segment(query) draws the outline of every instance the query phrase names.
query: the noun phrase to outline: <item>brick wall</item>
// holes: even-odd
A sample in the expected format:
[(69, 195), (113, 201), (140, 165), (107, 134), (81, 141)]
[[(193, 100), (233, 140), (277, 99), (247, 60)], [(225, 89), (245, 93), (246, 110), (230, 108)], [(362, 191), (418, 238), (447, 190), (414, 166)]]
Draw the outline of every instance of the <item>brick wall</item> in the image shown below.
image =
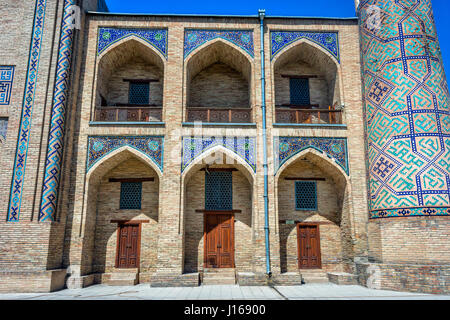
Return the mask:
[(216, 63), (203, 70), (192, 79), (190, 85), (190, 93), (188, 106), (197, 107), (226, 108), (240, 107), (243, 108), (249, 107), (249, 85), (241, 73), (222, 63)]

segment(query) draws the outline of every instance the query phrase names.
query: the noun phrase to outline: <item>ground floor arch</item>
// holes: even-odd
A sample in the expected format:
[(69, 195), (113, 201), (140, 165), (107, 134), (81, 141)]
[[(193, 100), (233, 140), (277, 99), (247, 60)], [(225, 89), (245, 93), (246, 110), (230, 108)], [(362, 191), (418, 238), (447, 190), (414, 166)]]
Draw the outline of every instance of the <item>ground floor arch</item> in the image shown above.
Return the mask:
[[(108, 283), (115, 272), (122, 272), (127, 269), (133, 270), (136, 275), (140, 274), (141, 280), (150, 279), (151, 274), (156, 270), (157, 258), (160, 174), (155, 167), (151, 160), (133, 149), (124, 148), (103, 159), (86, 174), (86, 196), (83, 214), (81, 245), (81, 275), (95, 275), (95, 282)], [(70, 250), (77, 250), (75, 242)]]
[(216, 149), (206, 154), (186, 171), (183, 178), (184, 266), (184, 273), (203, 272), (208, 269), (235, 269), (241, 272), (250, 272), (253, 268), (253, 260), (252, 249), (254, 238), (253, 233), (255, 204), (253, 174), (239, 158), (231, 153)]
[(280, 267), (281, 273), (292, 272), (307, 272), (307, 270), (321, 270), (325, 276), (327, 272), (347, 272), (351, 270), (353, 259), (351, 210), (349, 200), (350, 184), (344, 172), (318, 151), (311, 149), (307, 149), (296, 155), (283, 165), (275, 176), (276, 189), (275, 196), (277, 200), (278, 231), (280, 244)]

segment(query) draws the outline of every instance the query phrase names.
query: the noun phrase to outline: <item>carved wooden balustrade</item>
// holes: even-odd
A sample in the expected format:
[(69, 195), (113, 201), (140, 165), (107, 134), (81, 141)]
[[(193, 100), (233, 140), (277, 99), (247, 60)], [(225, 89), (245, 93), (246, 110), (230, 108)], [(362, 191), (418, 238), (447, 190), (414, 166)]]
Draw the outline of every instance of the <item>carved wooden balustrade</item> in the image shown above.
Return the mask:
[(276, 106), (276, 123), (289, 124), (342, 124), (342, 110), (336, 110), (332, 107), (324, 108), (320, 108), (316, 105), (308, 106), (299, 106), (291, 105), (287, 106), (283, 105), (284, 106)]
[(189, 122), (195, 122), (202, 121), (200, 122), (219, 123), (252, 123), (252, 108), (217, 108), (195, 107), (188, 107), (186, 121)]
[(100, 122), (162, 122), (162, 114), (163, 108), (160, 106), (151, 106), (129, 105), (120, 105), (122, 106), (104, 107), (97, 107), (95, 111), (95, 121)]

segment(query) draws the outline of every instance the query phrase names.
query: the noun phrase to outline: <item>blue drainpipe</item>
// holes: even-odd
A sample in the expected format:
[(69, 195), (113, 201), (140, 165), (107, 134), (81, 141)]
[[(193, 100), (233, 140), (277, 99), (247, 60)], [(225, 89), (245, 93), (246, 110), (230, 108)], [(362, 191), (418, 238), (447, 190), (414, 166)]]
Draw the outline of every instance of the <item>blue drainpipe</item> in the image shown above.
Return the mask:
[(265, 10), (260, 9), (259, 12), (260, 24), (261, 46), (261, 94), (262, 104), (261, 106), (262, 110), (263, 132), (263, 153), (264, 161), (263, 159), (264, 179), (264, 199), (265, 221), (265, 237), (266, 259), (266, 273), (269, 279), (272, 274), (271, 270), (270, 255), (269, 229), (268, 206), (268, 175), (267, 152), (267, 141), (266, 132), (267, 128), (266, 121), (266, 106), (265, 83), (265, 64), (264, 41), (264, 24)]

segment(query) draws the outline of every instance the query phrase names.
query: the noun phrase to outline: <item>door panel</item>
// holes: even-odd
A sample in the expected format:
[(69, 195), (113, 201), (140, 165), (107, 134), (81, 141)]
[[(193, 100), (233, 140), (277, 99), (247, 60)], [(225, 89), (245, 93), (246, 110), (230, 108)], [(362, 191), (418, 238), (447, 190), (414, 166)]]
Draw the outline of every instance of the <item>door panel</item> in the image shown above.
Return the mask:
[(233, 260), (232, 256), (233, 256), (232, 233), (232, 225), (231, 227), (232, 220), (232, 216), (222, 216), (220, 227), (220, 244), (219, 242), (220, 248), (220, 268), (233, 268)]
[(139, 265), (139, 239), (140, 225), (119, 225), (118, 250), (118, 254), (116, 268), (137, 268)]
[(206, 262), (208, 268), (218, 268), (219, 262), (219, 254), (218, 250), (219, 238), (218, 226), (219, 222), (218, 220), (218, 216), (214, 215), (206, 215)]
[(205, 217), (205, 242), (206, 240), (205, 249), (205, 255), (206, 259), (205, 268), (234, 268), (234, 235), (233, 216), (229, 214), (206, 214)]
[(318, 225), (302, 225), (298, 224), (298, 249), (299, 269), (321, 269), (320, 237), (319, 229)]

